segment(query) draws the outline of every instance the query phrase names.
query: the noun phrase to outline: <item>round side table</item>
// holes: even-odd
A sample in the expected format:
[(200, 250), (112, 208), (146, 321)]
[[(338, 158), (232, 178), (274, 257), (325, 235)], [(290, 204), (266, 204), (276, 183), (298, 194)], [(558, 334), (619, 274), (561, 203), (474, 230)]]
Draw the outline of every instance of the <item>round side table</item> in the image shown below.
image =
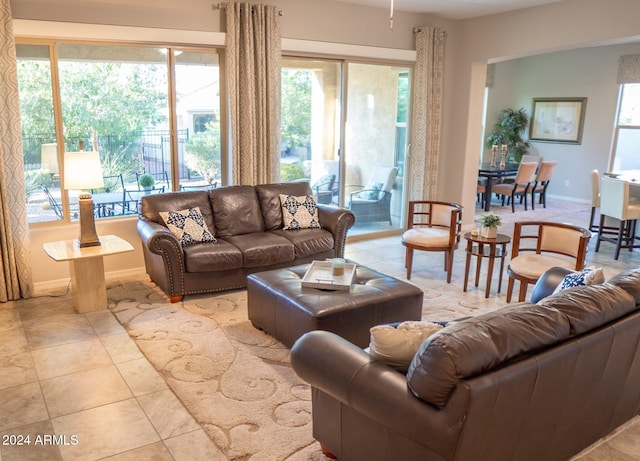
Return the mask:
[(500, 266), (498, 288), (497, 293), (500, 293), (503, 273), (505, 256), (507, 255), (506, 246), (512, 241), (509, 236), (502, 234), (498, 234), (496, 238), (485, 238), (468, 232), (463, 235), (467, 242), (466, 249), (466, 257), (464, 283), (463, 291), (467, 291), (470, 263), (472, 255), (477, 257), (476, 265), (475, 286), (478, 287), (482, 262), (482, 258), (486, 257), (489, 261), (485, 292), (485, 298), (488, 298), (490, 293), (494, 262), (496, 258), (500, 258)]

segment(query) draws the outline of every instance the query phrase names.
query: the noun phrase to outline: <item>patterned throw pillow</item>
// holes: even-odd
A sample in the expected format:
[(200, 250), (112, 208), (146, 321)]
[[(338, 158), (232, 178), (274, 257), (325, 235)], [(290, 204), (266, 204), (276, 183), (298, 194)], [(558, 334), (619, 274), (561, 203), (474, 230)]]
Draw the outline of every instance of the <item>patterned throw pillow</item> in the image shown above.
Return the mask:
[(280, 195), (280, 199), (282, 206), (282, 210), (284, 223), (283, 230), (291, 230), (315, 228), (320, 228), (317, 205), (315, 199), (311, 195), (303, 196)]
[(183, 246), (200, 242), (216, 242), (215, 238), (208, 228), (200, 211), (199, 207), (195, 207), (180, 211), (171, 211), (159, 213), (169, 229), (178, 239)]
[(592, 285), (601, 284), (605, 282), (604, 274), (602, 268), (596, 268), (592, 266), (577, 272), (566, 275), (558, 286), (554, 291), (555, 294), (566, 289), (579, 286)]

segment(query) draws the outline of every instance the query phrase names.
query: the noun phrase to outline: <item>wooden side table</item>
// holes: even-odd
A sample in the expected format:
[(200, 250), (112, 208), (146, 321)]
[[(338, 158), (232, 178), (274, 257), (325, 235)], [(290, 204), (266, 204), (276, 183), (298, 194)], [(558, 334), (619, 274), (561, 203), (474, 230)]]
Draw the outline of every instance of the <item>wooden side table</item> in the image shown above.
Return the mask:
[(494, 262), (496, 258), (500, 258), (500, 267), (498, 288), (497, 292), (500, 293), (504, 266), (504, 261), (507, 253), (506, 246), (512, 241), (509, 236), (502, 234), (498, 234), (496, 238), (491, 239), (482, 237), (479, 235), (474, 235), (470, 232), (466, 232), (464, 237), (467, 241), (465, 271), (463, 291), (467, 291), (470, 263), (472, 255), (477, 257), (475, 280), (475, 286), (478, 287), (482, 260), (483, 256), (489, 258), (489, 264), (486, 282), (485, 294), (485, 298), (488, 298), (490, 293)]
[(103, 258), (105, 256), (134, 251), (133, 246), (123, 239), (114, 235), (100, 236), (101, 245), (82, 248), (78, 246), (77, 239), (47, 243), (43, 245), (44, 250), (54, 261), (69, 261), (71, 277), (71, 284), (74, 306), (78, 313), (89, 312), (107, 308), (107, 302), (106, 287)]

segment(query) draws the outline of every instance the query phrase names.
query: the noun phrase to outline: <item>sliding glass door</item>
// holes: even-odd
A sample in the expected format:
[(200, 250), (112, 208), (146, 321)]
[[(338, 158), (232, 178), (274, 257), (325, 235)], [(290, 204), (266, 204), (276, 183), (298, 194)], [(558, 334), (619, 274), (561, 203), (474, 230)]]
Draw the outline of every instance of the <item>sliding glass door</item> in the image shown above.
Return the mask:
[(287, 182), (308, 179), (320, 203), (331, 203), (338, 186), (339, 168), (339, 157), (341, 138), (341, 115), (340, 111), (342, 71), (341, 63), (337, 61), (302, 58), (283, 58), (282, 66), (281, 155), (281, 165), (280, 170), (281, 180)]
[(401, 66), (354, 63), (306, 58), (284, 58), (282, 74), (282, 116), (281, 181), (308, 180), (319, 202), (345, 206), (352, 209), (356, 215), (356, 224), (349, 235), (375, 233), (403, 228), (403, 184), (406, 149), (410, 79), (410, 68)]
[(343, 173), (345, 186), (342, 190), (342, 203), (356, 214), (356, 225), (351, 234), (358, 234), (385, 231), (403, 228), (403, 184), (406, 148), (409, 94), (409, 68), (403, 67), (372, 64), (349, 63), (347, 67), (345, 154)]

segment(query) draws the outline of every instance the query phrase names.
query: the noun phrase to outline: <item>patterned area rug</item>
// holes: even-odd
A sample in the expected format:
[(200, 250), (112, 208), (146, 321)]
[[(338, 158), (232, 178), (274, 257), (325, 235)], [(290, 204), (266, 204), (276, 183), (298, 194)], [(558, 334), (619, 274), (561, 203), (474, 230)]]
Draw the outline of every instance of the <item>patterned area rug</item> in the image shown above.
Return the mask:
[(214, 296), (190, 297), (183, 303), (170, 304), (162, 293), (152, 284), (141, 279), (125, 281), (109, 288), (110, 308), (150, 362), (163, 376), (167, 383), (228, 459), (239, 460), (324, 460), (311, 433), (311, 407), (309, 386), (298, 378), (289, 366), (289, 351), (273, 338), (254, 328), (247, 318), (246, 290), (236, 291)]

